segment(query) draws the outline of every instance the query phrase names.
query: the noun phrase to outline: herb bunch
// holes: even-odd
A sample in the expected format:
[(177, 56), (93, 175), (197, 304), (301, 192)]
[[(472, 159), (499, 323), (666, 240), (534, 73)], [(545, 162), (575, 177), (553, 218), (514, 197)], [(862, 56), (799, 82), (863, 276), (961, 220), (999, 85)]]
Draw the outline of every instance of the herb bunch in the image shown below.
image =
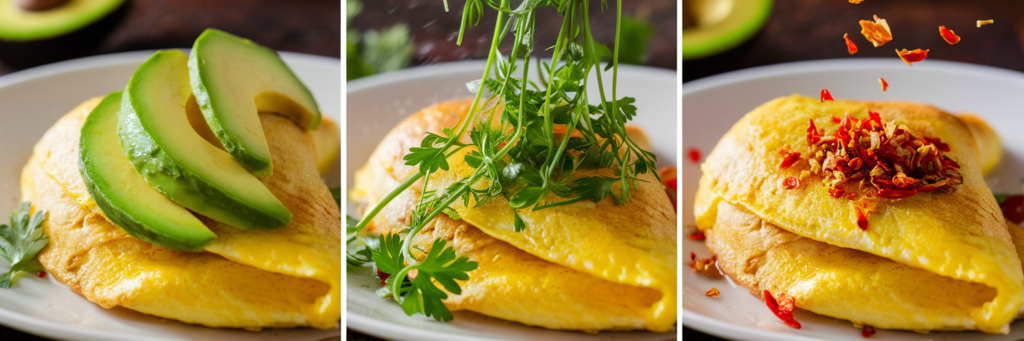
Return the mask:
[[(414, 183), (423, 178), (424, 183), (419, 202), (411, 214), (410, 226), (404, 239), (397, 234), (381, 236), (371, 258), (381, 272), (388, 274), (385, 293), (399, 302), (407, 314), (421, 313), (444, 322), (453, 317), (441, 301), (448, 296), (434, 285), (436, 281), (451, 293), (459, 294), (461, 290), (455, 280), (466, 280), (478, 264), (459, 256), (442, 240), (436, 240), (421, 262), (411, 255), (411, 240), (424, 226), (443, 211), (457, 219), (450, 207), (461, 199), (464, 205), (479, 205), (498, 195), (507, 198), (512, 209), (516, 232), (529, 228), (518, 214), (523, 210), (538, 210), (585, 200), (601, 201), (610, 197), (617, 204), (625, 203), (640, 181), (639, 176), (654, 170), (655, 156), (639, 147), (627, 134), (624, 125), (636, 115), (633, 97), (616, 97), (621, 13), (621, 0), (617, 2), (616, 41), (613, 50), (594, 40), (589, 18), (591, 0), (524, 0), (514, 9), (509, 0), (466, 0), (458, 41), (459, 45), (466, 30), (479, 23), (486, 7), (497, 10), (498, 16), (483, 78), (468, 84), (475, 96), (468, 115), (455, 127), (442, 130), (442, 134), (430, 133), (404, 157), (407, 165), (418, 166), (418, 172), (406, 180), (368, 211), (358, 223), (349, 225), (350, 246), (356, 234), (370, 222), (383, 207)], [(550, 62), (535, 62), (541, 86), (529, 80), (537, 8), (552, 6), (564, 17)], [(465, 148), (464, 162), (476, 170), (442, 190), (428, 190), (431, 174), (449, 170), (449, 157)], [(367, 263), (370, 257), (365, 253), (347, 255), (350, 268)], [(612, 169), (606, 176), (578, 176), (578, 170)], [(589, 98), (587, 89), (594, 87), (587, 76), (595, 72), (599, 98)], [(511, 32), (512, 50), (506, 56), (497, 48)], [(602, 71), (612, 73), (610, 99), (606, 94)], [(458, 138), (468, 135), (472, 143), (461, 143)], [(415, 278), (408, 277), (411, 270), (417, 270)], [(602, 10), (608, 3), (601, 1)]]

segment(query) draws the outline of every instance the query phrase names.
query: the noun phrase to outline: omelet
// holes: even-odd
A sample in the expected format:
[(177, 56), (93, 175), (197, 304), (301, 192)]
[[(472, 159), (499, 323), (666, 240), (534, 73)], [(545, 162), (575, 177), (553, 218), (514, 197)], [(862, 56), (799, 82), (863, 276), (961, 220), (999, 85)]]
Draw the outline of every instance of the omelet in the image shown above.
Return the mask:
[(39, 253), (39, 260), (53, 277), (90, 301), (106, 308), (119, 306), (156, 316), (213, 327), (227, 327), (251, 329), (309, 326), (322, 329), (336, 328), (340, 320), (341, 294), (340, 235), (340, 210), (318, 173), (318, 150), (331, 151), (331, 147), (316, 147), (315, 141), (336, 141), (337, 132), (305, 132), (288, 119), (261, 112), (260, 118), (273, 158), (275, 174), (261, 181), (295, 216), (290, 224), (282, 228), (245, 231), (199, 217), (218, 237), (199, 253), (170, 250), (132, 237), (107, 219), (90, 196), (79, 173), (77, 160), (80, 129), (86, 118), (101, 99), (97, 98), (84, 103), (59, 120), (42, 138), (22, 174), (22, 197), (33, 203), (33, 209), (49, 212), (43, 227), (51, 242)]
[[(999, 141), (993, 130), (977, 117), (952, 115), (930, 106), (901, 102), (826, 101), (795, 95), (770, 101), (748, 113), (727, 132), (701, 166), (703, 172), (695, 201), (694, 214), (720, 269), (759, 298), (763, 289), (795, 298), (795, 307), (873, 327), (919, 331), (946, 330), (978, 330), (989, 333), (1007, 333), (1024, 300), (1024, 276), (1018, 251), (1024, 236), (1019, 226), (1008, 225), (981, 175), (998, 163)], [(797, 151), (809, 144), (809, 119), (826, 126), (832, 116), (868, 119), (874, 111), (882, 121), (897, 122), (913, 132), (948, 144), (947, 160), (958, 164), (962, 182), (952, 190), (923, 192), (900, 198), (881, 198), (861, 226), (855, 201), (833, 195), (818, 175), (800, 176), (809, 167), (806, 163), (788, 168), (781, 165), (778, 150), (791, 147)], [(799, 187), (787, 189), (786, 178), (802, 179)]]
[[(645, 329), (662, 333), (672, 330), (676, 322), (676, 259), (677, 240), (676, 215), (661, 185), (651, 173), (643, 175), (640, 187), (624, 205), (615, 205), (610, 198), (600, 202), (586, 201), (535, 211), (519, 211), (528, 228), (514, 233), (512, 213), (506, 200), (499, 196), (482, 205), (458, 202), (452, 207), (461, 219), (455, 220), (442, 213), (429, 223), (414, 237), (413, 244), (423, 250), (414, 252), (414, 256), (425, 257), (435, 238), (445, 239), (458, 255), (480, 263), (466, 281), (460, 281), (461, 295), (450, 294), (444, 302), (450, 310), (467, 310), (498, 318), (546, 328), (591, 331)], [(401, 160), (410, 148), (418, 146), (427, 132), (440, 133), (441, 129), (454, 126), (467, 115), (471, 102), (467, 99), (436, 104), (414, 114), (395, 127), (381, 142), (365, 166), (355, 174), (355, 187), (349, 194), (350, 199), (361, 204), (358, 211), (364, 211), (418, 170)], [(385, 234), (399, 232), (408, 227), (411, 212), (424, 185), (421, 180), (402, 193), (380, 212), (364, 231), (369, 234)], [(450, 170), (433, 173), (428, 190), (444, 188), (473, 170), (461, 160), (470, 147), (449, 157)]]

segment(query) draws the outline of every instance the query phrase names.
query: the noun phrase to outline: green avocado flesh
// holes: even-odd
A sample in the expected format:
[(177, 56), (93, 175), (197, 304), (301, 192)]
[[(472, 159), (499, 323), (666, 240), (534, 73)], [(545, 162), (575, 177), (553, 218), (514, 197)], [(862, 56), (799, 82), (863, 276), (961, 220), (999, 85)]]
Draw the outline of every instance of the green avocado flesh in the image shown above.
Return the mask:
[(102, 18), (117, 9), (125, 0), (71, 0), (64, 4), (51, 9), (33, 12), (23, 10), (17, 5), (15, 0), (0, 0), (0, 40), (13, 41), (28, 41), (45, 39), (65, 34), (79, 29)]
[(81, 130), (79, 167), (85, 184), (97, 204), (111, 221), (136, 238), (164, 247), (177, 250), (198, 252), (216, 236), (191, 213), (151, 187), (146, 182), (136, 171), (128, 160), (117, 136), (118, 118), (122, 94), (118, 91), (110, 94), (90, 113)]
[(188, 57), (180, 50), (163, 50), (155, 53), (137, 69), (129, 81), (122, 100), (118, 132), (125, 154), (147, 183), (175, 202), (195, 212), (220, 222), (243, 229), (258, 227), (272, 228), (287, 225), (293, 216), (275, 196), (254, 176), (227, 153), (204, 140), (191, 126), (186, 113), (187, 102), (192, 94), (187, 65)]
[(260, 177), (270, 176), (272, 171), (270, 154), (257, 112), (270, 112), (289, 117), (304, 129), (313, 130), (318, 127), (321, 117), (318, 107), (311, 93), (283, 62), (276, 52), (245, 39), (214, 29), (208, 29), (195, 41), (188, 63), (192, 89), (209, 126), (228, 152), (254, 174)]

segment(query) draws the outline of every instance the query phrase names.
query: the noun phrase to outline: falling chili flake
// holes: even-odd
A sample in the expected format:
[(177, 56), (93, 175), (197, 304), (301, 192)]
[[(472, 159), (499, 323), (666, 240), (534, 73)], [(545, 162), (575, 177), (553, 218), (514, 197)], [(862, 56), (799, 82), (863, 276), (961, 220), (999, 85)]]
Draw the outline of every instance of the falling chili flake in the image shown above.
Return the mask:
[(845, 41), (849, 54), (853, 55), (854, 54), (858, 52), (858, 49), (856, 45), (848, 38), (848, 34), (846, 33), (845, 32), (843, 37)]
[(876, 47), (881, 46), (893, 39), (891, 31), (886, 21), (886, 20), (880, 18), (876, 15), (874, 15), (874, 22), (867, 20), (860, 20), (859, 22), (862, 27), (861, 33)]
[(691, 162), (695, 164), (698, 164), (700, 160), (702, 155), (700, 150), (696, 148), (690, 148), (688, 151), (688, 156)]
[(919, 62), (925, 60), (930, 49), (920, 50), (922, 49), (916, 49), (909, 51), (906, 49), (901, 50), (896, 50), (897, 53), (902, 60), (907, 64), (911, 66), (915, 62)]
[(834, 99), (830, 93), (827, 89), (822, 89), (821, 91), (820, 98), (820, 102), (829, 101), (834, 101)]
[(979, 28), (984, 25), (993, 24), (994, 22), (993, 18), (988, 20), (978, 20), (977, 23), (977, 27), (979, 27)]
[(779, 301), (777, 301), (767, 289), (763, 291), (764, 300), (769, 309), (781, 320), (790, 327), (796, 329), (801, 329), (801, 324), (793, 318), (793, 312), (795, 301), (792, 297), (789, 297), (783, 293), (779, 293)]
[(869, 338), (876, 334), (876, 330), (872, 327), (870, 326), (864, 326), (862, 329), (862, 337), (867, 338)]
[(955, 34), (952, 30), (948, 30), (945, 26), (939, 26), (939, 30), (940, 34), (945, 41), (951, 45), (953, 45), (959, 42), (961, 38)]
[(705, 295), (709, 297), (719, 297), (720, 295), (720, 293), (718, 289), (714, 287), (711, 288), (711, 289), (705, 292)]
[(855, 4), (859, 4), (865, 0), (849, 0), (849, 3)]
[(879, 80), (883, 92), (887, 91), (888, 85), (887, 81), (883, 78), (880, 77)]

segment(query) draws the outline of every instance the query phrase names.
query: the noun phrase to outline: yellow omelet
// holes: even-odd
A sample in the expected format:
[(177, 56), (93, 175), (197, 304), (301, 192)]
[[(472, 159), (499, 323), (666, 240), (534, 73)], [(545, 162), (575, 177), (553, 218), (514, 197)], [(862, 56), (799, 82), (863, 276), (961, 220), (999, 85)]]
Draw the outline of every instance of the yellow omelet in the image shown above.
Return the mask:
[[(661, 185), (651, 173), (641, 176), (643, 182), (626, 204), (616, 206), (609, 197), (601, 202), (585, 201), (536, 211), (520, 210), (520, 215), (528, 227), (522, 232), (513, 232), (513, 215), (507, 201), (499, 196), (480, 206), (459, 202), (451, 206), (462, 219), (454, 220), (442, 214), (426, 225), (414, 238), (413, 244), (425, 250), (413, 254), (423, 258), (435, 239), (446, 239), (458, 254), (480, 264), (467, 281), (460, 281), (462, 295), (451, 295), (443, 302), (451, 310), (468, 310), (499, 318), (547, 328), (593, 331), (645, 329), (660, 332), (672, 330), (676, 321), (676, 254), (677, 238), (676, 215)], [(419, 111), (396, 126), (379, 145), (365, 166), (355, 174), (355, 187), (348, 196), (364, 211), (418, 170), (401, 160), (411, 147), (417, 147), (427, 132), (440, 133), (441, 129), (455, 126), (468, 112), (471, 101), (460, 100), (437, 104)], [(423, 182), (419, 181), (396, 198), (377, 215), (365, 231), (371, 234), (394, 233), (408, 227), (411, 210), (418, 201)], [(448, 158), (451, 169), (432, 174), (429, 190), (442, 189), (473, 171), (462, 159), (471, 148), (466, 148)], [(597, 171), (579, 171), (583, 177)]]
[[(977, 117), (967, 115), (955, 116), (929, 106), (900, 102), (826, 101), (795, 95), (770, 101), (753, 110), (735, 124), (706, 158), (694, 206), (698, 227), (706, 233), (708, 247), (717, 258), (719, 268), (758, 297), (763, 290), (794, 297), (796, 306), (813, 312), (875, 327), (921, 331), (940, 330), (979, 330), (990, 333), (1007, 333), (1024, 300), (1024, 280), (1018, 248), (1024, 239), (1020, 226), (1008, 225), (981, 175), (998, 163), (1000, 143), (993, 130)], [(800, 177), (808, 168), (809, 161), (782, 170), (779, 150), (788, 144), (795, 150), (806, 150), (809, 119), (821, 127), (829, 126), (832, 116), (866, 119), (870, 112), (877, 112), (882, 121), (895, 121), (919, 135), (941, 139), (951, 149), (944, 155), (959, 163), (963, 182), (952, 193), (922, 192), (899, 199), (880, 199), (867, 218), (866, 231), (859, 228), (854, 200), (832, 197), (819, 175), (804, 177), (799, 188), (785, 189), (784, 180), (789, 177)]]
[(200, 218), (218, 237), (199, 253), (171, 250), (135, 239), (107, 219), (89, 195), (78, 169), (78, 145), (81, 127), (89, 113), (101, 100), (97, 98), (85, 102), (58, 121), (42, 138), (22, 174), (22, 198), (32, 202), (34, 209), (49, 212), (43, 227), (51, 242), (39, 253), (39, 260), (53, 277), (87, 299), (106, 308), (120, 306), (148, 314), (206, 326), (243, 328), (255, 330), (262, 328), (310, 326), (323, 329), (337, 328), (341, 311), (340, 210), (319, 176), (317, 154), (330, 154), (335, 148), (315, 145), (316, 141), (337, 143), (337, 132), (326, 131), (304, 131), (284, 117), (261, 113), (260, 117), (275, 168), (274, 175), (261, 181), (293, 214), (293, 222), (282, 228), (245, 231)]

